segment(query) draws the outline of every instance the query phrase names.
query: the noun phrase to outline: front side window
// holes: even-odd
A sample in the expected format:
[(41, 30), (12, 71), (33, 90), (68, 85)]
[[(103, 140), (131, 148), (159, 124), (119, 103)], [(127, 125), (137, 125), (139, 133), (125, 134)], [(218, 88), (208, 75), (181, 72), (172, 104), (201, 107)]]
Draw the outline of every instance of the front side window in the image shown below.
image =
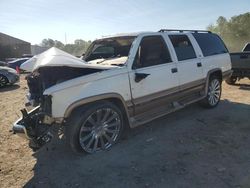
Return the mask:
[(169, 37), (174, 47), (178, 60), (181, 61), (196, 58), (196, 55), (193, 47), (189, 39), (186, 35), (169, 35)]
[(142, 39), (139, 47), (137, 53), (134, 64), (133, 65), (133, 69), (138, 68), (147, 67), (162, 64), (172, 62), (169, 51), (168, 50), (166, 44), (164, 40), (161, 36), (147, 36)]

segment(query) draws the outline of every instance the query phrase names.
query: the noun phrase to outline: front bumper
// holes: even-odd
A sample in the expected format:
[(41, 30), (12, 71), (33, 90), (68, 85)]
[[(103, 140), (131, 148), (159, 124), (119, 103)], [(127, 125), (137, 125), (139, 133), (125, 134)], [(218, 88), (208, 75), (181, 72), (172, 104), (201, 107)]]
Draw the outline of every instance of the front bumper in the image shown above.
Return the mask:
[(29, 140), (29, 146), (34, 150), (36, 150), (40, 148), (47, 143), (50, 142), (53, 136), (50, 131), (49, 131), (52, 124), (49, 118), (43, 113), (39, 111), (40, 106), (38, 106), (28, 113), (25, 109), (21, 110), (23, 115), (23, 117), (17, 120), (13, 125), (13, 133), (25, 138)]
[(30, 138), (27, 133), (27, 130), (25, 126), (18, 123), (22, 120), (20, 119), (18, 120), (14, 123), (12, 130), (13, 128), (13, 133), (16, 134), (21, 137), (28, 139), (30, 139)]
[[(16, 134), (22, 137), (29, 139), (31, 139), (29, 135), (28, 134), (27, 129), (23, 121), (23, 118), (19, 118), (13, 125), (12, 129), (14, 134)], [(38, 112), (39, 107), (39, 106), (35, 108), (28, 113), (30, 115), (32, 115), (36, 113), (37, 110)]]

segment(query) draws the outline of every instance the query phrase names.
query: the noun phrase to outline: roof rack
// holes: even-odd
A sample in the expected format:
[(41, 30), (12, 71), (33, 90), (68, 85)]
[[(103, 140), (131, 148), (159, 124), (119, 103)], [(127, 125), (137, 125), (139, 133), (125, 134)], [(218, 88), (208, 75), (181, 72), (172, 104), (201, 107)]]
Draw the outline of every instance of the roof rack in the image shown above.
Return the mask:
[(181, 33), (186, 32), (202, 33), (213, 33), (211, 31), (203, 30), (186, 30), (172, 29), (162, 29), (157, 32), (172, 32), (176, 31)]

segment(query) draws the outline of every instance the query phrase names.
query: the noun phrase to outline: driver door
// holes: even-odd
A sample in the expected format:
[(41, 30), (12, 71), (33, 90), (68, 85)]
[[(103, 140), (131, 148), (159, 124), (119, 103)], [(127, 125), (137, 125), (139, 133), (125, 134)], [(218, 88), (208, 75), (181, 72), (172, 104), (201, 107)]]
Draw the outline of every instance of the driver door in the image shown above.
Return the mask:
[(132, 100), (134, 105), (134, 115), (138, 115), (143, 113), (147, 111), (151, 111), (162, 106), (166, 106), (172, 102), (174, 94), (179, 91), (179, 84), (178, 77), (177, 66), (176, 62), (173, 62), (172, 58), (169, 52), (168, 47), (164, 39), (161, 35), (155, 35), (153, 36), (149, 36), (143, 37), (141, 41), (132, 67), (132, 71), (129, 72), (129, 76), (132, 96)]

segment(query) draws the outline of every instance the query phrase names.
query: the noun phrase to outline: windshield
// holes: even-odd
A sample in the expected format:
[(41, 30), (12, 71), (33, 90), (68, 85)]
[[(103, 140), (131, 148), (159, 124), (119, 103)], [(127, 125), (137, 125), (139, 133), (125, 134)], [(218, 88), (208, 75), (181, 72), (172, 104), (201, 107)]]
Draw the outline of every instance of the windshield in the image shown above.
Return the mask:
[(121, 57), (128, 56), (133, 40), (134, 42), (135, 36), (127, 36), (125, 37), (119, 37), (102, 39), (94, 41), (90, 46), (85, 55), (82, 60), (89, 61), (97, 59), (105, 59), (117, 57)]

